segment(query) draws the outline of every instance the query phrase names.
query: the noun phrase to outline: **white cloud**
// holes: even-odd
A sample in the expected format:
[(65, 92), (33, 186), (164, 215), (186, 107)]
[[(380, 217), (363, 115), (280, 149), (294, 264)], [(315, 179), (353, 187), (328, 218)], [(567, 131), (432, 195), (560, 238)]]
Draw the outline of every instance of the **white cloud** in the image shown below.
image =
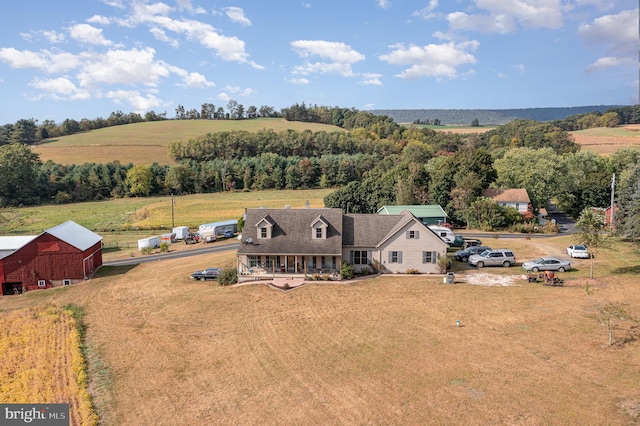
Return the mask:
[(121, 9), (125, 9), (125, 7), (122, 0), (98, 0), (105, 4), (109, 6)]
[(219, 58), (225, 61), (233, 61), (247, 64), (256, 69), (263, 69), (264, 67), (249, 59), (249, 55), (245, 50), (245, 42), (234, 36), (220, 35), (215, 28), (208, 24), (196, 20), (182, 19), (173, 19), (168, 16), (174, 9), (163, 3), (148, 4), (134, 3), (132, 15), (126, 20), (119, 22), (124, 26), (135, 26), (142, 23), (155, 28), (161, 28), (165, 31), (170, 31), (182, 35), (206, 48), (214, 50)]
[(382, 86), (383, 84), (381, 80), (380, 81), (381, 74), (369, 73), (364, 73), (360, 76), (362, 76), (362, 80), (359, 84), (369, 85), (373, 85)]
[(78, 24), (69, 28), (70, 37), (82, 43), (97, 45), (108, 46), (112, 44), (112, 42), (104, 38), (102, 34), (103, 30), (92, 26), (88, 24)]
[(524, 64), (515, 64), (511, 66), (513, 67), (512, 68), (516, 70), (520, 73), (522, 74), (526, 72), (526, 68)]
[(135, 109), (135, 112), (141, 113), (152, 110), (163, 105), (163, 102), (155, 96), (151, 94), (142, 95), (136, 90), (116, 90), (107, 92), (105, 96), (117, 104), (128, 103)]
[(220, 92), (216, 97), (218, 99), (224, 102), (227, 102), (233, 98), (228, 94), (224, 92)]
[(48, 42), (53, 44), (62, 42), (65, 40), (65, 36), (63, 33), (59, 33), (55, 31), (48, 31), (44, 30), (40, 32), (48, 41)]
[(34, 68), (47, 73), (53, 73), (64, 72), (75, 68), (79, 66), (81, 62), (77, 56), (70, 53), (62, 52), (55, 53), (47, 50), (41, 50), (40, 52), (26, 51), (20, 51), (14, 48), (0, 48), (0, 60), (6, 63), (12, 68), (21, 69)]
[(189, 73), (183, 77), (184, 85), (191, 88), (197, 88), (212, 87), (216, 85), (211, 82), (207, 81), (206, 77), (202, 74), (195, 72), (191, 72), (193, 73)]
[(238, 86), (230, 86), (228, 85), (223, 87), (223, 90), (227, 91), (236, 96), (245, 97), (249, 96), (255, 93), (254, 89), (249, 88), (245, 88), (243, 89)]
[(390, 1), (388, 0), (376, 0), (377, 6), (383, 9), (388, 9), (386, 8), (390, 7)]
[(224, 10), (228, 18), (233, 22), (238, 23), (244, 26), (251, 26), (251, 21), (246, 17), (242, 8), (236, 7), (225, 7)]
[(639, 29), (639, 23), (638, 19), (639, 9), (627, 10), (614, 15), (606, 15), (595, 19), (592, 23), (581, 25), (578, 31), (579, 36), (589, 45), (604, 45), (607, 49), (608, 55), (600, 58), (595, 62), (588, 66), (587, 70), (591, 72), (632, 63), (637, 60), (637, 54), (639, 46), (639, 41), (638, 37)]
[(107, 25), (111, 24), (111, 19), (107, 17), (99, 15), (94, 15), (88, 19), (87, 20), (88, 23), (96, 24), (101, 25)]
[(639, 9), (623, 11), (615, 15), (606, 15), (598, 18), (589, 24), (584, 24), (580, 26), (578, 33), (583, 40), (589, 44), (603, 44), (608, 46), (611, 51), (619, 52), (626, 55), (638, 53), (638, 35), (639, 29), (638, 19)]
[(310, 84), (310, 81), (308, 79), (304, 78), (294, 78), (289, 80), (290, 82), (291, 83), (297, 85), (306, 85)]
[(178, 3), (178, 8), (181, 10), (186, 10), (194, 14), (205, 14), (207, 13), (205, 9), (201, 7), (194, 7), (191, 2), (191, 0), (176, 0), (177, 5)]
[(77, 74), (81, 87), (96, 88), (102, 84), (112, 85), (117, 84), (124, 84), (128, 85), (141, 84), (149, 86), (156, 86), (162, 78), (167, 78), (174, 69), (166, 63), (154, 60), (155, 50), (151, 48), (143, 49), (119, 50), (111, 50), (103, 54), (85, 53), (81, 55), (83, 60), (82, 71)]
[(634, 61), (630, 58), (608, 57), (601, 57), (595, 62), (591, 64), (587, 67), (587, 72), (593, 72), (602, 71), (614, 67), (633, 64)]
[(496, 33), (505, 34), (515, 31), (518, 25), (527, 28), (547, 28), (558, 29), (563, 26), (563, 6), (561, 0), (513, 0), (509, 1), (499, 0), (475, 0), (475, 7), (483, 12), (479, 13), (452, 12), (447, 17), (451, 30), (458, 30), (475, 31), (483, 33)]
[(414, 12), (413, 15), (422, 19), (426, 20), (430, 19), (434, 16), (433, 11), (437, 8), (438, 4), (438, 0), (430, 0), (428, 5), (422, 9), (419, 10)]
[(165, 31), (160, 28), (154, 27), (149, 30), (152, 35), (158, 40), (166, 43), (175, 48), (178, 48), (180, 44), (178, 40), (170, 37), (167, 35)]
[(462, 43), (430, 44), (422, 47), (413, 45), (406, 47), (401, 44), (391, 46), (394, 50), (388, 54), (379, 56), (379, 59), (394, 65), (410, 66), (395, 76), (409, 80), (424, 77), (449, 78), (459, 78), (458, 68), (465, 65), (476, 63), (476, 57), (470, 52), (476, 50), (479, 44), (477, 41), (467, 41)]
[(353, 72), (350, 66), (354, 63), (365, 59), (364, 55), (356, 51), (349, 46), (341, 42), (333, 42), (318, 40), (298, 40), (290, 43), (298, 55), (303, 58), (307, 58), (317, 56), (323, 59), (329, 60), (329, 62), (306, 62), (305, 64), (294, 67), (294, 74), (298, 74), (307, 75), (315, 73), (333, 73), (345, 76), (352, 76)]
[(67, 78), (62, 77), (54, 79), (41, 79), (37, 78), (31, 81), (28, 85), (44, 92), (44, 94), (36, 98), (48, 97), (57, 100), (83, 100), (91, 97), (90, 93), (86, 90), (79, 88), (71, 81)]

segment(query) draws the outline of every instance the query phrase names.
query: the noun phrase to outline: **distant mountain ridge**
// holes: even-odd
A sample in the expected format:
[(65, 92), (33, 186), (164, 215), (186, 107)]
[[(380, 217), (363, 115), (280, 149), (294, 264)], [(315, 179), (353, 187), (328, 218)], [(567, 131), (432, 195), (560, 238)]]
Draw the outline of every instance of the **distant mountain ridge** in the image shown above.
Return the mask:
[(430, 120), (439, 119), (442, 125), (469, 125), (476, 118), (481, 126), (489, 124), (502, 125), (517, 119), (529, 119), (542, 122), (557, 120), (562, 120), (569, 116), (599, 111), (603, 113), (612, 108), (623, 107), (619, 105), (596, 105), (594, 106), (559, 107), (512, 109), (446, 109), (375, 109), (367, 111), (375, 115), (385, 115), (391, 117), (396, 123), (411, 123), (417, 120)]

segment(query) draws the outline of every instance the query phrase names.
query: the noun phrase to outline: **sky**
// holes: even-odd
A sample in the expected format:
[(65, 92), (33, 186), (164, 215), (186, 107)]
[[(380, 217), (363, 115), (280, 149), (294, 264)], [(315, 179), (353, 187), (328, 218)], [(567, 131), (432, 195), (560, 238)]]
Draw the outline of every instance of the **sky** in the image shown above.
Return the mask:
[(277, 110), (299, 103), (359, 109), (497, 109), (639, 104), (639, 0), (250, 0), (19, 0), (8, 3), (0, 17), (0, 125), (31, 117), (39, 121), (107, 117), (114, 111), (167, 113), (167, 118), (174, 118), (176, 106), (199, 110), (204, 102), (226, 109), (230, 99), (246, 107), (267, 105)]

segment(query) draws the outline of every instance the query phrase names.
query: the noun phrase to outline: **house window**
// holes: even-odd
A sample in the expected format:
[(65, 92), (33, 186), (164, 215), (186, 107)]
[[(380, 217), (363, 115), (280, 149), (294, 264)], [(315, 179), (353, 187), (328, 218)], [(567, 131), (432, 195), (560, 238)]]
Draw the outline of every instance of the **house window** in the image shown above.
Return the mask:
[(366, 265), (370, 263), (370, 259), (369, 252), (365, 250), (359, 251), (361, 250), (353, 250), (355, 251), (351, 251), (352, 264), (357, 265)]
[(38, 280), (38, 284), (37, 282), (38, 288), (46, 288), (46, 281), (44, 280)]
[(267, 233), (267, 229), (266, 227), (262, 227), (261, 229), (260, 227), (260, 238), (266, 239), (268, 234)]
[(422, 263), (426, 264), (427, 263), (436, 263), (437, 256), (437, 252), (433, 251), (423, 251), (422, 254)]
[(407, 239), (418, 239), (419, 237), (419, 231), (411, 230), (409, 231), (407, 231)]
[(260, 262), (260, 256), (251, 255), (253, 256), (249, 256), (249, 267), (258, 267)]
[(63, 279), (63, 285), (66, 286), (71, 285), (71, 280), (69, 279)]
[(389, 263), (402, 263), (402, 251), (390, 251), (389, 254)]

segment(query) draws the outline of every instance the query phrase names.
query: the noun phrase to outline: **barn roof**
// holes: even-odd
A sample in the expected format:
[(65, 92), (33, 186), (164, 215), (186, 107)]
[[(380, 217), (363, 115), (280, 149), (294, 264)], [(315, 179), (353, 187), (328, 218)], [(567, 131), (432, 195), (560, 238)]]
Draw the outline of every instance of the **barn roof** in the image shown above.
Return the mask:
[(102, 240), (101, 236), (78, 224), (70, 220), (45, 231), (43, 231), (83, 251), (86, 250)]
[(35, 236), (0, 236), (0, 259), (8, 256), (27, 244), (31, 241), (37, 237)]

